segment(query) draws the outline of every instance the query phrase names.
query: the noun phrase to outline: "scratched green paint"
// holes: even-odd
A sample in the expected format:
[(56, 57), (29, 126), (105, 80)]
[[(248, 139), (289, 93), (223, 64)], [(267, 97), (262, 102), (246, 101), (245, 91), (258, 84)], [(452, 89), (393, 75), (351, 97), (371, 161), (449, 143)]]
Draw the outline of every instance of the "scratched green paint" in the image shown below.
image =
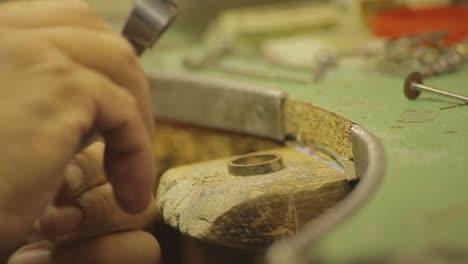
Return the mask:
[[(368, 128), (383, 141), (387, 155), (388, 170), (383, 183), (374, 197), (354, 216), (323, 239), (310, 253), (312, 260), (319, 260), (329, 263), (392, 263), (414, 258), (425, 263), (458, 263), (450, 253), (436, 253), (442, 250), (451, 250), (463, 255), (468, 248), (468, 107), (464, 106), (440, 110), (449, 107), (456, 106), (458, 102), (431, 95), (423, 95), (416, 101), (409, 101), (403, 96), (402, 89), (403, 78), (382, 74), (363, 67), (343, 66), (329, 73), (321, 83), (301, 84), (282, 81), (271, 81), (230, 74), (225, 74), (215, 70), (198, 72), (199, 74), (215, 78), (225, 78), (278, 88), (287, 92), (290, 98), (306, 101), (339, 114)], [(181, 59), (192, 48), (182, 47), (148, 54), (144, 60), (147, 70), (185, 70), (181, 65)], [(463, 94), (468, 94), (468, 67), (455, 73), (427, 80), (428, 84)], [(256, 67), (251, 58), (247, 60), (230, 58), (248, 68)], [(274, 72), (274, 67), (270, 66), (269, 71)]]

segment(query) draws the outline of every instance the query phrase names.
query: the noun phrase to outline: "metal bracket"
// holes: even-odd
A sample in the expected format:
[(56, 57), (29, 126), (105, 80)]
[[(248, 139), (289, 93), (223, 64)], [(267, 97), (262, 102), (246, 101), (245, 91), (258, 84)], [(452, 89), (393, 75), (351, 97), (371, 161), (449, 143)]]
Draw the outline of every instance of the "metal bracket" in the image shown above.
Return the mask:
[(287, 95), (281, 91), (249, 84), (203, 77), (188, 73), (176, 73), (158, 72), (149, 75), (151, 84), (152, 98), (155, 116), (159, 118), (187, 123), (195, 125), (271, 138), (282, 141), (285, 137), (283, 126), (283, 103)]

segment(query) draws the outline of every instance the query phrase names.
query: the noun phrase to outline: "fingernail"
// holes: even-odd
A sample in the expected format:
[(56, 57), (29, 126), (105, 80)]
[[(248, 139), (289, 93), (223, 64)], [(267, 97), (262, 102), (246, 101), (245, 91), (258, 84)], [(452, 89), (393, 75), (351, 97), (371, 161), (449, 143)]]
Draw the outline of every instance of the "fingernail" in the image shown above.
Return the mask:
[(65, 185), (67, 189), (66, 191), (71, 192), (75, 192), (79, 190), (83, 183), (84, 175), (83, 177), (83, 172), (80, 166), (75, 162), (70, 162), (66, 167), (64, 171)]
[(50, 261), (50, 256), (51, 254), (49, 250), (39, 249), (35, 249), (37, 250), (28, 250), (14, 255), (9, 259), (8, 264), (48, 264)]
[(49, 238), (56, 238), (65, 235), (74, 231), (79, 228), (83, 220), (83, 213), (81, 209), (77, 207), (71, 206), (66, 207), (62, 207), (54, 208), (49, 210), (42, 216), (40, 218), (38, 222), (39, 230), (43, 235)]

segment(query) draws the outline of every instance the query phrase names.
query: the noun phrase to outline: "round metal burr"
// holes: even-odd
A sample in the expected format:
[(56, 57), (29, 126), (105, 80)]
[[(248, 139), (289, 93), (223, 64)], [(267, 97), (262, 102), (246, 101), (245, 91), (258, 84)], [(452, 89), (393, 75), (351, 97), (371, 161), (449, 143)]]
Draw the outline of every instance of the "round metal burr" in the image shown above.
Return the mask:
[(423, 84), (423, 77), (421, 73), (417, 72), (413, 72), (407, 76), (404, 86), (404, 93), (407, 98), (411, 100), (418, 98), (421, 92), (413, 87), (413, 83)]
[(404, 92), (406, 97), (411, 100), (417, 99), (421, 92), (431, 93), (465, 102), (468, 103), (468, 97), (461, 95), (449, 92), (426, 85), (423, 84), (423, 74), (415, 72), (409, 75), (406, 79), (404, 87)]

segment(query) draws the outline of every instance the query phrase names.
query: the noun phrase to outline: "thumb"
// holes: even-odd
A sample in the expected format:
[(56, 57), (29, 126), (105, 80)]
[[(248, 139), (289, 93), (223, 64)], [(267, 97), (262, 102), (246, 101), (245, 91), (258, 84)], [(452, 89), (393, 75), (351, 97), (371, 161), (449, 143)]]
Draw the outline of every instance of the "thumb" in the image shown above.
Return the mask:
[(8, 260), (8, 264), (110, 264), (126, 264), (130, 263), (149, 264), (157, 264), (161, 263), (161, 255), (158, 242), (151, 234), (140, 231), (134, 231), (132, 232), (123, 232), (94, 238), (87, 240), (79, 241), (60, 247), (53, 247), (49, 242), (42, 242), (26, 246), (19, 250)]

